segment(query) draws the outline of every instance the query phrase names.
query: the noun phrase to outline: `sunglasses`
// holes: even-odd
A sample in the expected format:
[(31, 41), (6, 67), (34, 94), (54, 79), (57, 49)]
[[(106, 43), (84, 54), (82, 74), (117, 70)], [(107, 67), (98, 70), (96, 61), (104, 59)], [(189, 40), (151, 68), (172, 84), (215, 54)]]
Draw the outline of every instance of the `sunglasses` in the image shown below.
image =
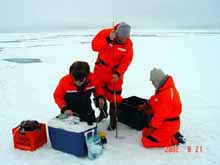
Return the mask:
[(88, 75), (86, 75), (83, 73), (78, 72), (74, 74), (73, 75), (75, 81), (80, 81), (81, 82), (85, 81), (85, 80), (87, 76)]

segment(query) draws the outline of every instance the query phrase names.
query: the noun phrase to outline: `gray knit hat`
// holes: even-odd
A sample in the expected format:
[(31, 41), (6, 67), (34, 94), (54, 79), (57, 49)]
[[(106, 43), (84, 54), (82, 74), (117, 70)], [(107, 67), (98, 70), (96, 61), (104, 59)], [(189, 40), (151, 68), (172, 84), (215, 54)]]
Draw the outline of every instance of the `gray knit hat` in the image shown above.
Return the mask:
[(162, 70), (161, 69), (153, 68), (150, 73), (150, 79), (153, 83), (156, 89), (159, 88), (160, 84), (161, 84), (162, 80), (164, 80), (166, 76)]
[(130, 25), (127, 24), (123, 22), (119, 23), (119, 24), (116, 30), (116, 34), (120, 37), (127, 38), (129, 37), (131, 28)]

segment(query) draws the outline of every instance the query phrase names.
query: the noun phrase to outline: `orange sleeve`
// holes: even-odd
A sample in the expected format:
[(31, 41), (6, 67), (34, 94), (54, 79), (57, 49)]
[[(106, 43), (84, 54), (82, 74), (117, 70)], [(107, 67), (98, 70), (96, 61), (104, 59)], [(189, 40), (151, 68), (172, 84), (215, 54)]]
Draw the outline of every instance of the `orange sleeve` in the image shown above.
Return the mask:
[(64, 83), (64, 79), (61, 79), (58, 85), (55, 90), (53, 95), (54, 97), (54, 99), (59, 108), (61, 109), (66, 106), (67, 106), (66, 101), (64, 99), (65, 94)]
[(117, 71), (120, 75), (124, 74), (124, 73), (127, 69), (131, 62), (133, 58), (133, 46), (131, 41), (128, 47), (128, 50), (121, 61), (119, 66), (117, 70)]
[(163, 96), (159, 97), (153, 97), (149, 102), (152, 107), (153, 111), (153, 116), (149, 124), (151, 127), (155, 128), (159, 128), (164, 121), (169, 115), (171, 111), (171, 109), (169, 97), (167, 94), (163, 94)]
[(108, 44), (106, 39), (109, 35), (110, 33), (110, 29), (105, 29), (103, 30), (102, 30), (93, 38), (92, 43), (92, 50), (95, 51), (99, 51), (105, 47), (110, 45)]

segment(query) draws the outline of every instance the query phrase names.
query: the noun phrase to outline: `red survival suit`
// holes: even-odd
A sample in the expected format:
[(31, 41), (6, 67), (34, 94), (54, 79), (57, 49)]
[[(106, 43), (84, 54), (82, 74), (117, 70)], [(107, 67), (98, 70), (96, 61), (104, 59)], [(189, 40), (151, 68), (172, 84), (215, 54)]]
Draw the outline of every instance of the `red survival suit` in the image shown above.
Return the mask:
[[(125, 42), (124, 44), (118, 44), (117, 42), (113, 41), (110, 43), (108, 43), (107, 38), (109, 37), (110, 33), (113, 29), (113, 28), (109, 29), (106, 29), (102, 30), (96, 35), (92, 41), (92, 47), (93, 51), (97, 51), (99, 53), (95, 64), (94, 73), (94, 82), (96, 89), (95, 95), (98, 96), (104, 96), (111, 103), (115, 102), (114, 101), (114, 90), (116, 94), (116, 100), (118, 103), (122, 101), (122, 96), (121, 96), (123, 80), (123, 76), (128, 67), (132, 60), (133, 56), (133, 49), (132, 42), (129, 37)], [(119, 76), (119, 78), (117, 82), (112, 82), (112, 77), (113, 73), (117, 73)], [(114, 28), (115, 29), (117, 28), (117, 24)]]
[(179, 116), (180, 116), (182, 110), (182, 106), (179, 94), (176, 88), (175, 87), (174, 82), (171, 76), (168, 76), (167, 80), (164, 83), (156, 92), (150, 99), (148, 103), (149, 103), (152, 108), (153, 114), (153, 116), (149, 124), (149, 126), (155, 128), (155, 130), (151, 132), (149, 136), (145, 137), (144, 136), (144, 132), (148, 130), (148, 126), (142, 130), (142, 143), (144, 147), (163, 147), (175, 145), (179, 143), (177, 139), (173, 135), (178, 132), (180, 128), (180, 120)]
[(91, 101), (90, 97), (92, 93), (94, 90), (93, 80), (93, 76), (90, 72), (85, 83), (82, 87), (77, 87), (74, 83), (74, 79), (72, 75), (68, 74), (63, 77), (60, 81), (54, 92), (54, 98), (56, 103), (59, 107), (61, 110), (61, 112), (66, 111), (64, 110), (69, 109), (79, 114), (87, 114), (89, 113), (94, 114), (94, 112), (91, 105)]

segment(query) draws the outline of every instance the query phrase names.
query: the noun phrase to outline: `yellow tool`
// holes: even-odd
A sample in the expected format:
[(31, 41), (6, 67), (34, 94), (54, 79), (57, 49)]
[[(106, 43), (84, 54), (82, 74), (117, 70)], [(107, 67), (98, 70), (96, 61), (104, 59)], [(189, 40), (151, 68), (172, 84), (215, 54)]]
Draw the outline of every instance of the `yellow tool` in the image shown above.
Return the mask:
[(97, 133), (101, 140), (102, 144), (106, 144), (107, 142), (106, 133), (103, 131), (98, 131)]

